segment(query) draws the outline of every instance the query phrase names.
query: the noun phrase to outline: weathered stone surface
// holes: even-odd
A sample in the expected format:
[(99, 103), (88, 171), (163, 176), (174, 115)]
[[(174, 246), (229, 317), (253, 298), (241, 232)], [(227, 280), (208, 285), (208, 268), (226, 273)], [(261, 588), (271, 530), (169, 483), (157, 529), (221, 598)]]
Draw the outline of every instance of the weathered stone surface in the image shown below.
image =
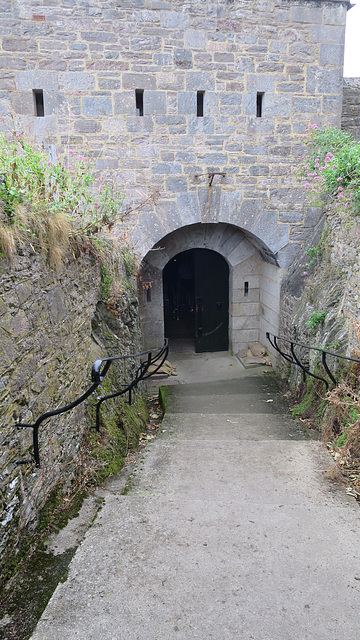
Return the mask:
[[(1, 568), (8, 558), (9, 548), (14, 554), (28, 525), (35, 531), (40, 509), (55, 489), (65, 493), (76, 476), (77, 480), (85, 469), (88, 453), (85, 443), (89, 424), (83, 404), (73, 411), (55, 417), (40, 425), (39, 436), (41, 468), (36, 470), (34, 464), (18, 466), (18, 461), (32, 459), (32, 429), (17, 430), (15, 422), (33, 424), (40, 415), (46, 411), (64, 406), (83, 394), (91, 385), (91, 366), (95, 359), (109, 355), (137, 352), (139, 336), (137, 318), (137, 300), (133, 293), (124, 293), (118, 304), (116, 315), (109, 312), (104, 304), (102, 313), (109, 316), (101, 324), (92, 321), (98, 312), (96, 306), (100, 296), (100, 269), (89, 257), (82, 256), (76, 262), (70, 257), (57, 272), (49, 268), (42, 258), (23, 248), (12, 267), (3, 259), (0, 277), (0, 356), (3, 367), (0, 385), (0, 405), (2, 417), (0, 471), (0, 490), (2, 497), (2, 512), (0, 538)], [(117, 410), (115, 404), (107, 418), (115, 419)], [(96, 337), (96, 343), (92, 337), (92, 331)], [(123, 384), (123, 370), (120, 374)]]

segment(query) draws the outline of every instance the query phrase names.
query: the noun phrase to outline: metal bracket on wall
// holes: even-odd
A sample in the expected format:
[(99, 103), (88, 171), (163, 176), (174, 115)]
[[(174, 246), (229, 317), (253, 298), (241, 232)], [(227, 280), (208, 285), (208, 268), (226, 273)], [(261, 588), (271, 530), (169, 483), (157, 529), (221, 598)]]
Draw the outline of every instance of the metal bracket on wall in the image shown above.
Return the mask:
[(223, 178), (227, 177), (225, 172), (207, 172), (209, 173), (199, 174), (195, 174), (195, 182), (197, 182), (197, 179), (204, 176), (207, 176), (208, 180), (209, 187), (211, 187), (213, 183), (215, 176), (220, 176)]

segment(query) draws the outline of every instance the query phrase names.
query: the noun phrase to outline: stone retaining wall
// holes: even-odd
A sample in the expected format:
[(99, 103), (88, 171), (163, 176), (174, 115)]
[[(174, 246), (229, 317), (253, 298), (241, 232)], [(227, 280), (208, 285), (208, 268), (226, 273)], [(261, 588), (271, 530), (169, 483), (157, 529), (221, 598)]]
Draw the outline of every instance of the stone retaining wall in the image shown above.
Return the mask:
[(360, 78), (344, 78), (343, 101), (341, 128), (351, 133), (358, 140), (360, 140)]
[[(0, 546), (2, 563), (17, 549), (24, 531), (35, 529), (38, 523), (38, 513), (56, 488), (64, 494), (74, 481), (79, 481), (83, 473), (91, 475), (97, 463), (90, 459), (85, 440), (88, 436), (89, 422), (86, 415), (86, 402), (80, 405), (72, 411), (45, 421), (39, 431), (41, 468), (36, 469), (34, 464), (18, 464), (23, 461), (33, 460), (32, 443), (32, 429), (15, 429), (14, 422), (33, 423), (44, 412), (61, 407), (73, 401), (91, 386), (91, 365), (97, 358), (136, 352), (139, 347), (136, 296), (123, 292), (116, 314), (108, 312), (105, 305), (100, 302), (100, 270), (95, 261), (83, 255), (76, 260), (70, 257), (58, 272), (49, 269), (41, 257), (31, 254), (30, 250), (17, 257), (14, 266), (2, 261), (0, 277), (0, 334), (1, 380), (0, 403), (1, 419), (1, 455), (0, 490), (2, 505), (0, 533)], [(114, 402), (106, 416), (108, 421), (117, 422), (116, 406)], [(106, 446), (111, 453), (112, 445), (107, 436)]]

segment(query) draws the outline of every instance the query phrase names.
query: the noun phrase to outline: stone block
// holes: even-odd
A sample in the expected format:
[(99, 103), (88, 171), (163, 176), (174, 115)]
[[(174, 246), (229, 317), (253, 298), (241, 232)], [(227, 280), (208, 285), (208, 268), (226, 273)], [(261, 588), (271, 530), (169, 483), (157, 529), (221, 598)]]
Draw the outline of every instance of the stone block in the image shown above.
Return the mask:
[(35, 39), (29, 38), (4, 37), (2, 43), (2, 47), (4, 51), (25, 52), (25, 53), (32, 52), (36, 52), (38, 49), (37, 43)]
[(185, 45), (192, 49), (196, 49), (205, 50), (206, 46), (206, 32), (203, 30), (186, 29), (185, 34)]
[(96, 43), (113, 44), (117, 43), (117, 34), (109, 31), (102, 30), (101, 26), (99, 31), (94, 30), (92, 31), (81, 32), (81, 36), (82, 40)]
[(302, 97), (294, 97), (293, 102), (293, 112), (294, 114), (298, 113), (302, 114), (306, 113), (311, 114), (316, 114), (321, 113), (321, 98), (317, 98), (311, 97), (312, 98)]
[(229, 114), (241, 114), (242, 110), (242, 93), (233, 92), (235, 93), (223, 94), (220, 95), (220, 115)]
[(223, 153), (217, 152), (214, 153), (207, 153), (198, 155), (199, 162), (204, 165), (212, 167), (222, 167), (226, 165), (228, 161), (228, 155)]
[(191, 71), (187, 73), (186, 80), (186, 89), (189, 91), (193, 90), (198, 91), (215, 90), (215, 76), (209, 72), (199, 71)]
[(263, 97), (263, 105), (262, 109), (263, 117), (272, 116), (290, 116), (291, 112), (291, 95), (283, 95), (277, 94), (265, 93)]
[(310, 42), (315, 44), (322, 43), (326, 44), (331, 43), (335, 45), (344, 45), (345, 31), (342, 26), (315, 25), (310, 25)]
[(254, 93), (250, 94), (244, 94), (243, 97), (243, 114), (246, 115), (255, 115), (256, 113), (256, 95), (257, 94)]
[(289, 268), (298, 257), (301, 248), (301, 244), (292, 242), (285, 246), (277, 252), (276, 257), (278, 263), (280, 267), (285, 268)]
[(345, 4), (326, 3), (323, 8), (323, 23), (326, 25), (334, 25), (345, 26), (346, 22), (347, 8)]
[(179, 68), (188, 69), (193, 67), (192, 51), (189, 49), (175, 49), (174, 51), (173, 58), (175, 67)]
[(344, 49), (343, 45), (322, 44), (320, 50), (320, 64), (325, 65), (329, 65), (342, 67), (343, 63), (344, 53)]
[(259, 217), (263, 209), (260, 199), (244, 199), (241, 205), (240, 210), (239, 217), (237, 222), (238, 226), (244, 229), (248, 230), (252, 230), (258, 217)]
[(89, 73), (79, 72), (59, 72), (59, 85), (61, 89), (68, 91), (90, 91), (95, 89), (95, 79), (93, 75)]
[(92, 119), (91, 120), (77, 119), (74, 124), (74, 129), (76, 133), (86, 134), (91, 133), (97, 133), (101, 132), (102, 128), (100, 122)]
[(160, 67), (172, 65), (173, 59), (171, 55), (172, 54), (164, 54), (160, 53), (162, 54), (154, 54), (154, 63)]
[(223, 192), (220, 203), (219, 221), (231, 224), (235, 224), (239, 216), (240, 207), (243, 199), (243, 192), (237, 192), (229, 193)]
[(183, 164), (194, 164), (196, 161), (196, 154), (190, 151), (180, 151), (175, 154), (176, 161), (177, 161)]
[[(241, 282), (236, 282), (237, 287), (234, 293), (234, 299), (239, 300), (245, 301), (248, 303), (259, 303), (260, 297), (260, 292), (259, 288), (252, 287), (248, 279), (245, 277), (241, 279)], [(232, 315), (239, 315), (240, 309), (243, 303), (239, 302), (232, 305)], [(248, 294), (244, 297), (244, 283), (248, 281)]]
[(251, 176), (265, 176), (269, 175), (269, 167), (266, 165), (253, 165), (249, 167), (249, 172)]
[(266, 237), (266, 242), (271, 251), (275, 254), (288, 244), (289, 240), (290, 233), (289, 229), (289, 225), (283, 224), (279, 224), (274, 230), (268, 229)]
[(161, 50), (161, 44), (162, 46), (161, 38), (157, 36), (151, 36), (144, 35), (140, 36), (135, 36), (131, 37), (130, 46), (132, 51), (157, 51)]
[(122, 76), (123, 89), (137, 89), (152, 90), (156, 89), (156, 81), (155, 76), (151, 74), (137, 73), (124, 73)]
[(31, 91), (34, 89), (45, 89), (49, 91), (53, 91), (59, 89), (58, 76), (57, 72), (49, 71), (33, 70), (35, 71), (17, 71), (15, 76), (16, 80), (16, 86), (19, 91)]
[(254, 74), (248, 74), (246, 80), (246, 88), (249, 93), (264, 92), (274, 92), (275, 81), (274, 76), (269, 74), (264, 74), (260, 75)]
[(44, 90), (44, 105), (45, 115), (48, 116), (52, 114), (68, 114), (69, 110), (69, 107), (67, 98), (63, 92), (55, 91), (50, 91)]
[(147, 10), (139, 10), (133, 12), (134, 21), (138, 23), (145, 23), (143, 22), (155, 23), (159, 22), (159, 16), (157, 11)]
[(151, 91), (144, 91), (144, 114), (149, 115), (155, 115), (166, 114), (166, 110), (167, 102), (166, 100), (167, 96), (165, 91)]
[(280, 211), (279, 214), (279, 221), (283, 223), (287, 223), (296, 224), (302, 223), (304, 219), (304, 215), (302, 211), (294, 210), (292, 211)]
[(214, 117), (206, 117), (188, 116), (188, 133), (192, 135), (199, 134), (214, 134)]
[(200, 210), (199, 201), (198, 197), (196, 193), (179, 193), (177, 197), (177, 203), (179, 211), (179, 214), (184, 225), (188, 225), (200, 222)]
[(259, 329), (256, 328), (252, 329), (236, 329), (234, 328), (232, 332), (232, 336), (233, 348), (235, 344), (247, 346), (248, 342), (259, 342)]
[(195, 91), (179, 92), (178, 97), (178, 110), (179, 114), (196, 115), (197, 111), (197, 95)]
[(166, 180), (166, 189), (171, 192), (175, 192), (177, 193), (181, 192), (185, 192), (188, 190), (187, 185), (187, 179), (184, 177), (171, 177)]
[(157, 174), (173, 175), (177, 175), (181, 174), (182, 168), (181, 164), (167, 163), (163, 162), (158, 164), (152, 168), (152, 173)]
[[(229, 264), (234, 267), (245, 262), (255, 254), (255, 250), (251, 243), (246, 241), (240, 243), (231, 251), (227, 257)], [(236, 286), (236, 282), (234, 279), (234, 286)]]
[(112, 78), (99, 78), (98, 81), (98, 86), (100, 90), (113, 91), (117, 91), (122, 88), (121, 87), (121, 81), (120, 79)]
[(206, 91), (204, 95), (204, 116), (217, 116), (219, 113), (219, 94), (215, 92)]
[(282, 93), (282, 92), (289, 93), (304, 93), (304, 84), (292, 82), (279, 82), (276, 87), (276, 91)]
[(88, 49), (88, 45), (86, 43), (82, 43), (74, 42), (75, 43), (70, 43), (70, 50), (80, 51), (84, 51)]
[(97, 116), (108, 115), (112, 113), (112, 103), (110, 98), (104, 97), (84, 97), (82, 100), (82, 111), (83, 115), (88, 116)]
[[(257, 144), (251, 144), (247, 143), (245, 144), (244, 145), (244, 153), (252, 156), (261, 155), (268, 155), (268, 151), (266, 146), (265, 145)], [(252, 160), (249, 161), (253, 162)]]
[(316, 6), (296, 5), (291, 8), (291, 15), (294, 22), (298, 22), (308, 24), (322, 24), (322, 5)]
[(278, 220), (276, 211), (262, 211), (260, 215), (257, 219), (251, 230), (255, 235), (264, 240), (266, 244), (268, 239), (273, 232), (277, 232), (278, 228)]
[(125, 115), (136, 115), (136, 106), (135, 91), (122, 91), (114, 95), (114, 114)]
[(176, 11), (164, 11), (164, 10), (160, 12), (160, 21), (161, 27), (168, 29), (186, 29), (189, 25), (190, 19), (188, 13)]
[(299, 63), (303, 62), (312, 63), (316, 60), (316, 56), (317, 54), (315, 45), (310, 45), (307, 41), (306, 43), (300, 42), (295, 42), (289, 45), (289, 54), (293, 62)]
[[(33, 96), (30, 92), (26, 92), (19, 94), (15, 94), (11, 96), (11, 107), (16, 114), (25, 115), (35, 115), (35, 108)], [(7, 99), (6, 104), (7, 106), (6, 111), (8, 114), (8, 105), (9, 103)]]

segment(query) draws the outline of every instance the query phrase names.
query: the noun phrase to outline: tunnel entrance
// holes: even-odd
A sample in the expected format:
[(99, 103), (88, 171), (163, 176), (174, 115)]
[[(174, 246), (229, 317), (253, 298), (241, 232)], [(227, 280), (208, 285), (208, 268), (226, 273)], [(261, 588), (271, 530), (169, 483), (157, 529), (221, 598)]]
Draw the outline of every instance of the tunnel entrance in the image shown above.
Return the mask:
[(229, 347), (229, 268), (225, 259), (217, 252), (207, 249), (190, 249), (174, 256), (167, 264), (163, 270), (163, 287), (165, 335), (172, 342), (192, 343), (196, 352), (227, 351)]

